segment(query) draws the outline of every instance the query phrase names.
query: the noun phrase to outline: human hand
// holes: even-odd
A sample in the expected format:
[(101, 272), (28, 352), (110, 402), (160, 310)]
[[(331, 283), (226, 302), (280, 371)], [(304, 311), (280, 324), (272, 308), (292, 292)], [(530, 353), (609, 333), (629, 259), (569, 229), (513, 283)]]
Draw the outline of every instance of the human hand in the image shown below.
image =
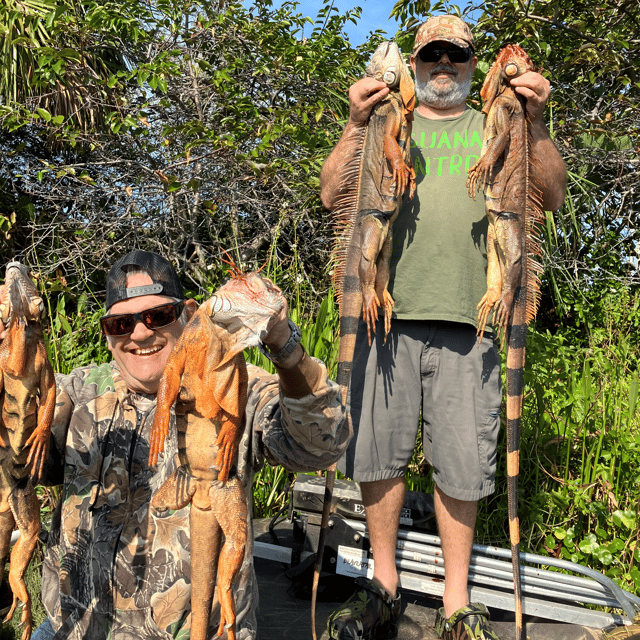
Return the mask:
[(288, 309), (288, 304), (285, 298), (283, 297), (284, 304), (277, 314), (276, 314), (268, 321), (266, 332), (261, 341), (269, 348), (272, 353), (277, 353), (286, 345), (291, 335), (291, 330), (289, 326)]
[(350, 116), (350, 120), (354, 123), (360, 125), (365, 124), (372, 109), (375, 105), (387, 96), (390, 90), (384, 82), (369, 77), (365, 77), (352, 84), (349, 90)]
[(515, 89), (515, 91), (527, 99), (527, 111), (531, 120), (534, 121), (542, 118), (547, 101), (551, 94), (551, 86), (549, 81), (542, 75), (536, 72), (529, 71), (509, 81)]

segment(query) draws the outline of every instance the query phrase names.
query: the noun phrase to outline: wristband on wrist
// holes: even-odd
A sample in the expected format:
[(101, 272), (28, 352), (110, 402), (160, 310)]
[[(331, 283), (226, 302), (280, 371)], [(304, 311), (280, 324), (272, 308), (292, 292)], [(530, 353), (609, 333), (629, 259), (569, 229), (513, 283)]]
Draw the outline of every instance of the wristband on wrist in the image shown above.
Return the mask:
[(289, 339), (282, 349), (277, 353), (272, 353), (261, 341), (258, 345), (261, 352), (272, 362), (277, 365), (284, 361), (287, 357), (291, 355), (296, 347), (300, 342), (302, 337), (300, 329), (297, 326), (290, 318), (288, 323), (292, 333)]

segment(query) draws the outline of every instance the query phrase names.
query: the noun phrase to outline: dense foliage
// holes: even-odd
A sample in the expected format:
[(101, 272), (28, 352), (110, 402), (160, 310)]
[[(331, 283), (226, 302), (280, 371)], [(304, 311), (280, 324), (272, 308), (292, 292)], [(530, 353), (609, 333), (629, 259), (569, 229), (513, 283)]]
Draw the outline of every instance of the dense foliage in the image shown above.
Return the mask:
[[(289, 2), (275, 10), (269, 0), (259, 0), (247, 9), (237, 1), (221, 4), (168, 2), (96, 3), (88, 0), (66, 3), (44, 1), (32, 10), (8, 0), (0, 11), (0, 24), (8, 25), (21, 10), (36, 24), (12, 44), (26, 69), (16, 77), (26, 86), (0, 84), (1, 228), (8, 237), (0, 253), (3, 259), (16, 256), (37, 267), (43, 277), (69, 289), (100, 292), (106, 267), (115, 257), (135, 246), (162, 251), (182, 269), (197, 293), (221, 278), (220, 259), (226, 249), (240, 265), (261, 266), (267, 259), (278, 265), (287, 292), (301, 286), (320, 294), (328, 289), (325, 269), (331, 232), (316, 194), (320, 164), (339, 135), (346, 104), (346, 86), (361, 73), (372, 44), (354, 50), (341, 32), (350, 17), (322, 7), (315, 22), (298, 14)], [(66, 45), (52, 46), (57, 37)]]

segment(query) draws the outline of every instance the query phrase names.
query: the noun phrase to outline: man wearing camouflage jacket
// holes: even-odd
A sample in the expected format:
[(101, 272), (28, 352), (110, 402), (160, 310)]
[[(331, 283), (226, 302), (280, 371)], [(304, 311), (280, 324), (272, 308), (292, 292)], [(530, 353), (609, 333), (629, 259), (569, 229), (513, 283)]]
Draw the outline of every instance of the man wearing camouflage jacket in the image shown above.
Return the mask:
[[(167, 326), (149, 328), (138, 314), (128, 335), (107, 338), (115, 361), (101, 366), (91, 365), (57, 377), (57, 400), (47, 480), (63, 486), (63, 494), (51, 527), (43, 573), (43, 599), (49, 618), (34, 634), (34, 640), (54, 637), (80, 639), (155, 640), (190, 637), (190, 568), (189, 509), (159, 512), (150, 506), (150, 498), (175, 469), (176, 437), (173, 427), (156, 469), (148, 468), (149, 436), (155, 410), (157, 385), (169, 352), (197, 305), (191, 300), (185, 302), (183, 316)], [(240, 445), (237, 469), (250, 504), (253, 472), (266, 460), (295, 471), (308, 471), (326, 467), (340, 457), (350, 439), (337, 385), (328, 379), (325, 365), (307, 355), (299, 342), (299, 334), (291, 330), (285, 309), (269, 328), (265, 344), (272, 354), (285, 351), (284, 359), (276, 363), (277, 376), (248, 364), (249, 386), (244, 435)], [(171, 265), (158, 255), (135, 250), (114, 264), (107, 279), (107, 314), (132, 314), (184, 299), (180, 283)], [(234, 584), (238, 640), (256, 639), (257, 586), (252, 564), (252, 538), (249, 534), (243, 564)], [(219, 605), (215, 597), (209, 629), (213, 638), (219, 619)], [(122, 285), (112, 286), (121, 271), (126, 274)], [(247, 529), (251, 531), (251, 508)]]

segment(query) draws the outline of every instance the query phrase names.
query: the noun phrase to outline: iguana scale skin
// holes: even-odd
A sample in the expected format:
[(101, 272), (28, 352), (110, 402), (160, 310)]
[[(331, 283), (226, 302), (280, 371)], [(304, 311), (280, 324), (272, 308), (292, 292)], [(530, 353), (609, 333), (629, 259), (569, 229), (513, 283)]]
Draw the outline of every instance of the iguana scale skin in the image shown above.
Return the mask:
[(11, 619), (19, 602), (23, 603), (21, 622), (23, 626), (22, 640), (30, 638), (33, 626), (30, 596), (24, 581), (24, 574), (36, 547), (40, 530), (40, 506), (34, 487), (41, 475), (48, 452), (51, 425), (55, 404), (55, 382), (53, 370), (47, 356), (41, 321), (45, 313), (44, 304), (25, 267), (17, 261), (7, 264), (5, 284), (0, 297), (0, 318), (7, 333), (0, 346), (0, 400), (1, 406), (0, 431), (0, 581), (3, 577), (5, 562), (9, 549), (12, 530), (16, 524), (21, 533), (10, 554), (9, 584), (13, 593), (13, 601), (5, 622)]
[[(338, 232), (333, 254), (335, 268), (333, 277), (340, 313), (340, 341), (337, 380), (341, 387), (343, 401), (346, 407), (358, 323), (360, 315), (367, 324), (370, 345), (380, 307), (384, 314), (385, 339), (389, 332), (394, 302), (387, 289), (392, 248), (392, 225), (400, 210), (404, 193), (408, 188), (410, 197), (415, 194), (416, 183), (410, 153), (411, 130), (415, 103), (415, 89), (409, 70), (395, 42), (384, 42), (375, 50), (365, 75), (387, 83), (391, 92), (373, 108), (366, 125), (361, 127), (354, 159), (345, 166), (341, 182), (343, 186), (334, 211)], [(336, 465), (332, 465), (327, 471), (322, 519), (312, 590), (312, 633), (315, 640), (315, 606), (327, 524), (331, 508)]]
[(540, 291), (539, 273), (542, 268), (535, 258), (540, 255), (537, 226), (542, 220), (540, 189), (531, 182), (531, 132), (526, 110), (526, 100), (510, 86), (510, 80), (534, 69), (529, 56), (518, 45), (508, 45), (500, 51), (484, 82), (481, 92), (486, 119), (481, 157), (469, 170), (467, 184), (470, 196), (475, 197), (476, 188), (484, 188), (489, 227), (487, 242), (488, 265), (487, 276), (487, 292), (478, 305), (478, 336), (482, 335), (490, 312), (493, 311), (493, 323), (508, 348), (506, 362), (508, 511), (514, 581), (516, 640), (520, 640), (523, 628), (521, 582), (519, 554), (519, 522), (517, 511), (520, 435), (527, 326), (537, 313)]
[(185, 328), (168, 359), (158, 390), (156, 411), (151, 431), (149, 465), (156, 466), (169, 429), (171, 407), (175, 404), (178, 443), (179, 467), (152, 498), (152, 507), (159, 509), (181, 509), (190, 503), (191, 575), (191, 640), (206, 640), (215, 586), (217, 586), (221, 612), (218, 637), (226, 630), (228, 640), (236, 639), (236, 618), (232, 584), (243, 562), (247, 532), (247, 505), (242, 482), (233, 469), (243, 431), (248, 379), (246, 365), (242, 352), (245, 348), (257, 345), (271, 319), (283, 309), (285, 302), (281, 291), (268, 280), (254, 274), (237, 275), (200, 306)]

